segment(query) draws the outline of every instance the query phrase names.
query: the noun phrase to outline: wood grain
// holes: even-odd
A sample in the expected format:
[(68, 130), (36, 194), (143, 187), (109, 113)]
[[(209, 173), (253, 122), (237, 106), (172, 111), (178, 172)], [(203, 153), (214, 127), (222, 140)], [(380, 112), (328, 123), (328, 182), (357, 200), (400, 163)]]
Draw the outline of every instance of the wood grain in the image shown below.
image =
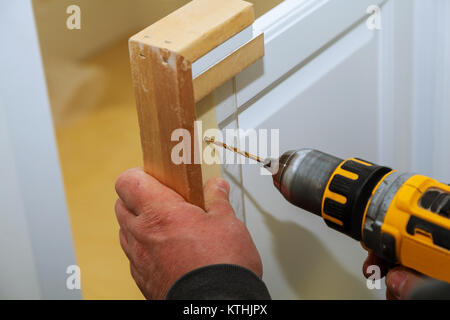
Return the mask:
[(194, 123), (196, 119), (194, 98), (192, 82), (191, 63), (179, 54), (167, 50), (146, 46), (141, 46), (140, 43), (130, 42), (130, 47), (132, 76), (134, 80), (138, 114), (145, 170), (151, 174), (160, 181), (175, 190), (190, 203), (203, 207), (204, 203), (203, 197), (201, 168), (200, 164), (194, 164), (194, 152), (191, 152), (190, 164), (182, 164), (176, 165), (172, 162), (171, 155), (172, 148), (178, 143), (171, 141), (172, 132), (180, 128), (187, 129), (191, 137), (191, 146), (194, 146)]
[[(192, 77), (192, 63), (199, 58), (253, 23), (254, 19), (253, 4), (240, 0), (195, 0), (135, 35), (129, 41), (131, 67), (138, 113), (145, 170), (163, 183), (176, 191), (189, 202), (204, 208), (202, 168), (195, 160), (201, 158), (202, 143), (194, 135), (194, 123), (197, 119), (196, 104), (220, 85), (263, 55), (263, 42), (261, 36), (248, 43), (247, 49), (241, 48), (218, 64), (217, 72), (212, 71), (215, 66), (201, 75), (194, 91), (194, 81)], [(190, 133), (190, 163), (175, 164), (171, 158), (172, 150), (180, 141), (171, 141), (172, 133), (177, 129), (185, 129)], [(205, 172), (219, 172), (216, 170), (203, 170)], [(201, 93), (196, 96), (195, 91)]]
[[(196, 108), (197, 120), (202, 122), (202, 129), (204, 133), (209, 129), (217, 129), (218, 127), (216, 112), (216, 105), (215, 96), (213, 92), (205, 97), (200, 101), (196, 104)], [(220, 164), (208, 164), (204, 162), (201, 167), (202, 169), (202, 178), (205, 183), (210, 179), (215, 177), (219, 177), (222, 175), (221, 166)], [(208, 145), (200, 138), (200, 143), (202, 146), (202, 153)]]
[(192, 63), (228, 39), (252, 24), (254, 21), (254, 9), (251, 3), (239, 0), (194, 0), (133, 36), (132, 40), (153, 47), (166, 49), (169, 51), (178, 53)]

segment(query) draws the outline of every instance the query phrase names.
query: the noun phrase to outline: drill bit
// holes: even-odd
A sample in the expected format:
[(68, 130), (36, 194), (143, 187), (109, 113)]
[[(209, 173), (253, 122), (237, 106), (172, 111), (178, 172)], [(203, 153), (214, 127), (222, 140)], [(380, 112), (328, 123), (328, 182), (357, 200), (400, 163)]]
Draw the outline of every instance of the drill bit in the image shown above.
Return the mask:
[(206, 136), (205, 135), (204, 140), (207, 144), (213, 144), (220, 147), (227, 149), (233, 152), (241, 155), (245, 157), (256, 161), (260, 163), (265, 164), (267, 163), (266, 159), (264, 159), (260, 157), (238, 149), (239, 148), (229, 146), (226, 144), (220, 141), (216, 141), (214, 137), (210, 137)]

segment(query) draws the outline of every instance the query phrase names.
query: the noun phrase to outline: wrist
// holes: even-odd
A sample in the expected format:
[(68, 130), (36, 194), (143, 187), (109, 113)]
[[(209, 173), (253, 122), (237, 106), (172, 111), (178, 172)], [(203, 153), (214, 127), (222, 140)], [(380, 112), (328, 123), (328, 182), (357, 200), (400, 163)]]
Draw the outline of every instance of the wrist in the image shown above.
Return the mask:
[(165, 299), (172, 300), (182, 300), (187, 299), (191, 300), (216, 299), (238, 299), (259, 300), (270, 299), (270, 295), (263, 281), (252, 271), (242, 266), (230, 264), (215, 264), (196, 269), (185, 274), (176, 281), (169, 290)]

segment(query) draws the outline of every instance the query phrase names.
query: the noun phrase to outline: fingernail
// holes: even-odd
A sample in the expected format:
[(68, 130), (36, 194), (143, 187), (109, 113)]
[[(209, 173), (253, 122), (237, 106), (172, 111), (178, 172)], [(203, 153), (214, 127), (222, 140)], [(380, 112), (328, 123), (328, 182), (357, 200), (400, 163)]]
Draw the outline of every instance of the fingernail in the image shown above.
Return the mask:
[(222, 190), (224, 193), (228, 193), (228, 183), (225, 179), (219, 178), (218, 178), (216, 182), (216, 186), (217, 188)]
[(391, 271), (389, 274), (388, 284), (388, 288), (393, 295), (397, 298), (400, 298), (401, 294), (401, 290), (407, 278), (407, 273), (401, 270), (397, 271)]

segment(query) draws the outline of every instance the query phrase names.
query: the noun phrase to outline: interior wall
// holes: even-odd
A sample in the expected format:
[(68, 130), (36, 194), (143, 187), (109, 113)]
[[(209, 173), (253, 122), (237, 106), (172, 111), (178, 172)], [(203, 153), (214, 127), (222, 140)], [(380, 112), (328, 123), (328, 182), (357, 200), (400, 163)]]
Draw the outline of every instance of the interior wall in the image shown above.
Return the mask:
[(0, 53), (0, 208), (0, 299), (75, 299), (80, 298), (79, 290), (69, 290), (66, 286), (67, 268), (75, 263), (71, 233), (62, 183), (43, 70), (33, 15), (31, 0), (22, 1), (3, 1), (0, 5), (0, 38), (2, 42)]
[(450, 115), (450, 96), (449, 92), (450, 82), (450, 62), (449, 58), (450, 52), (450, 2), (445, 0), (437, 0), (431, 1), (415, 0), (414, 5), (414, 42), (413, 55), (414, 71), (411, 78), (413, 83), (412, 126), (411, 134), (412, 140), (412, 160), (411, 169), (417, 172), (431, 176), (445, 183), (450, 182), (450, 145), (449, 141), (450, 133), (448, 122)]
[[(35, 15), (40, 38), (42, 52), (44, 59), (48, 57), (61, 57), (76, 59), (83, 58), (99, 50), (112, 42), (128, 37), (137, 31), (151, 24), (190, 1), (186, 0), (33, 0)], [(70, 5), (77, 5), (81, 8), (82, 30), (70, 30), (65, 27), (68, 15), (65, 9)], [(256, 16), (260, 16), (283, 0), (251, 0), (255, 7)]]
[[(142, 165), (139, 130), (129, 64), (128, 40), (130, 36), (188, 2), (183, 0), (33, 0), (34, 7), (55, 126), (59, 152), (78, 265), (81, 269), (82, 292), (85, 299), (134, 299), (142, 297), (129, 272), (129, 264), (119, 245), (118, 236), (119, 229), (114, 213), (114, 204), (117, 198), (114, 188), (114, 183), (119, 174), (127, 169)], [(70, 30), (66, 29), (67, 5), (78, 4), (81, 9), (81, 30)], [(277, 0), (254, 0), (256, 15), (259, 16), (281, 1)]]
[[(105, 74), (97, 67), (86, 64), (86, 60), (105, 49), (121, 41), (125, 41), (135, 33), (162, 18), (173, 11), (189, 2), (188, 0), (33, 0), (36, 23), (38, 31), (54, 121), (57, 127), (67, 122), (86, 114), (98, 103), (105, 91)], [(69, 30), (66, 26), (66, 21), (69, 16), (65, 11), (69, 5), (79, 5), (81, 12), (81, 30)], [(253, 0), (257, 18), (282, 1), (280, 0)], [(76, 104), (76, 110), (69, 107)]]

